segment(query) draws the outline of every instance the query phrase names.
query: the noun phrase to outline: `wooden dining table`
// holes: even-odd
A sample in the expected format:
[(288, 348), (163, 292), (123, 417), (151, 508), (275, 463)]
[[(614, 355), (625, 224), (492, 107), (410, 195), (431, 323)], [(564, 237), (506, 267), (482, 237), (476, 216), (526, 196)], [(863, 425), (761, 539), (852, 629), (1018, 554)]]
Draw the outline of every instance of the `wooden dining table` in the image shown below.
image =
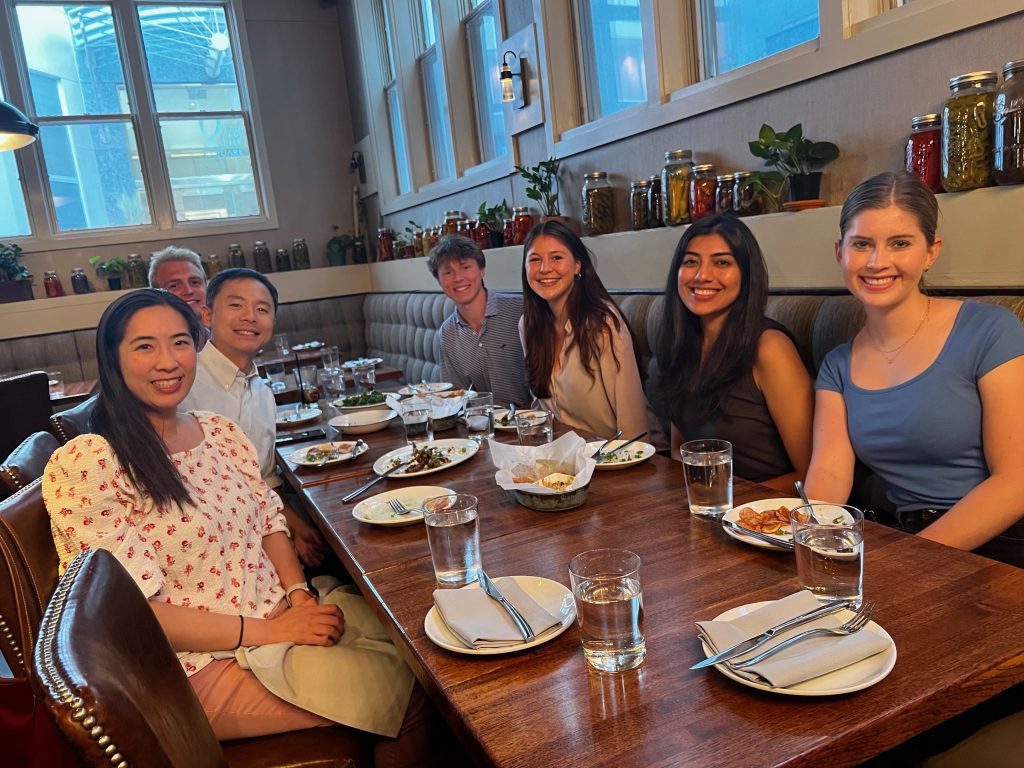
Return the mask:
[[(575, 628), (542, 645), (506, 655), (463, 655), (435, 646), (423, 627), (436, 587), (423, 524), (394, 528), (359, 523), (341, 497), (373, 476), (372, 461), (403, 442), (401, 425), (364, 437), (371, 449), (328, 482), (305, 483), (298, 495), (475, 763), (500, 766), (755, 766), (854, 765), (891, 748), (1024, 680), (1024, 571), (871, 523), (866, 523), (864, 593), (877, 607), (873, 617), (893, 638), (898, 657), (891, 674), (867, 689), (838, 696), (806, 697), (748, 688), (711, 669), (692, 671), (688, 667), (704, 657), (693, 623), (738, 606), (780, 598), (798, 590), (793, 554), (757, 548), (729, 537), (720, 525), (688, 513), (681, 466), (660, 454), (631, 469), (595, 472), (584, 507), (549, 514), (525, 509), (497, 485), (487, 443), (470, 461), (435, 474), (408, 480), (386, 479), (359, 498), (406, 485), (437, 485), (478, 496), (482, 563), (490, 576), (524, 575), (544, 577), (568, 585), (567, 561), (582, 550), (607, 547), (630, 549), (641, 556), (647, 660), (636, 670), (611, 675), (587, 668)], [(736, 504), (779, 495), (768, 488), (736, 478), (733, 495)], [(280, 462), (285, 475), (294, 481), (296, 468)], [(515, 433), (498, 432), (497, 440), (509, 440)], [(458, 430), (435, 437), (462, 436)]]

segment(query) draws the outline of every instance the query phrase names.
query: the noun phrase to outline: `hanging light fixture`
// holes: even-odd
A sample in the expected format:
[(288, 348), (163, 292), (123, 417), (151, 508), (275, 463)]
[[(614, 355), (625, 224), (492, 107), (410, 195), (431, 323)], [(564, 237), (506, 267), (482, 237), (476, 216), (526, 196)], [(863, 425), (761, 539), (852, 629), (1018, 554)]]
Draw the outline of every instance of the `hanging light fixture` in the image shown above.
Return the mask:
[[(525, 58), (510, 50), (503, 53), (503, 62), (499, 74), (501, 90), (501, 102), (513, 104), (514, 109), (520, 109), (526, 106), (523, 84), (523, 75), (525, 67)], [(510, 56), (519, 61), (519, 70), (514, 72), (508, 62)], [(519, 79), (518, 89), (516, 85), (515, 78)]]
[(30, 122), (26, 116), (19, 110), (5, 101), (0, 100), (0, 151), (19, 149), (35, 141), (39, 131), (38, 126)]

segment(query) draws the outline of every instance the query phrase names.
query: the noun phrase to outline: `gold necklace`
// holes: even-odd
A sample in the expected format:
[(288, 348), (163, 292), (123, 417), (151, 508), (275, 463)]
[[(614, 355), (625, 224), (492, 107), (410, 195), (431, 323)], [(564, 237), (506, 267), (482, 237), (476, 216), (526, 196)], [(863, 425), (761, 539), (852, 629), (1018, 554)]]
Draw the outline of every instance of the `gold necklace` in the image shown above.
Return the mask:
[(902, 351), (916, 336), (923, 326), (929, 316), (931, 299), (927, 297), (926, 310), (917, 326), (908, 339), (898, 346), (892, 349), (884, 350), (877, 342), (872, 332), (868, 328), (868, 335), (874, 348), (881, 354), (888, 364), (892, 364)]

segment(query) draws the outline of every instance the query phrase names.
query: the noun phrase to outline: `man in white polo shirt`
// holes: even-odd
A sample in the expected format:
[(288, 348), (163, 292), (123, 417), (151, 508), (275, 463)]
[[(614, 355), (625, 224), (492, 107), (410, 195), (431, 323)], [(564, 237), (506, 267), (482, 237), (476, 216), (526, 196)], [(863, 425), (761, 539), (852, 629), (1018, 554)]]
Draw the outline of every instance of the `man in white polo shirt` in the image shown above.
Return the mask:
[(442, 238), (429, 254), (427, 266), (445, 293), (456, 305), (456, 311), (444, 321), (439, 331), (441, 378), (462, 388), (493, 392), (495, 405), (527, 405), (532, 397), (526, 383), (524, 356), (518, 332), (518, 323), (522, 313), (522, 297), (517, 294), (504, 294), (488, 291), (483, 282), (486, 270), (486, 261), (482, 251), (472, 240), (458, 235), (450, 235)]

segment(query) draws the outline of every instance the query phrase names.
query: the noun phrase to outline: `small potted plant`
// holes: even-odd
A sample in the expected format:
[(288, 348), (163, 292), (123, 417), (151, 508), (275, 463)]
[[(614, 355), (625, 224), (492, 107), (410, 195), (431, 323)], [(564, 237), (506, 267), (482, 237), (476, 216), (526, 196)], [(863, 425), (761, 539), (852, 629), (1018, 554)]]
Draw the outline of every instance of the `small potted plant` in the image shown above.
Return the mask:
[(0, 243), (0, 303), (19, 301), (32, 300), (32, 277), (28, 270), (21, 264), (22, 250), (19, 245)]
[(109, 289), (113, 291), (122, 289), (122, 276), (126, 271), (128, 267), (127, 261), (119, 257), (114, 257), (103, 262), (99, 256), (94, 256), (89, 259), (90, 264), (95, 265), (98, 277), (107, 281)]
[(559, 206), (559, 185), (558, 176), (560, 161), (552, 157), (528, 168), (520, 166), (514, 166), (526, 183), (526, 196), (540, 205), (542, 220), (550, 218), (561, 218)]
[(477, 212), (479, 222), (485, 224), (489, 231), (489, 240), (491, 249), (505, 246), (503, 229), (504, 221), (512, 217), (512, 211), (504, 198), (500, 204), (488, 207), (486, 201), (481, 203)]
[(777, 170), (788, 182), (790, 201), (818, 199), (820, 192), (821, 168), (838, 157), (839, 149), (835, 144), (825, 141), (813, 141), (804, 137), (801, 122), (780, 134), (767, 124), (762, 124), (757, 140), (749, 142), (749, 149), (754, 156), (763, 159), (768, 166)]
[(335, 234), (327, 243), (327, 259), (329, 266), (342, 266), (346, 264), (348, 252), (353, 247), (355, 240), (352, 234), (346, 233), (339, 233), (340, 228), (336, 225), (331, 225)]

